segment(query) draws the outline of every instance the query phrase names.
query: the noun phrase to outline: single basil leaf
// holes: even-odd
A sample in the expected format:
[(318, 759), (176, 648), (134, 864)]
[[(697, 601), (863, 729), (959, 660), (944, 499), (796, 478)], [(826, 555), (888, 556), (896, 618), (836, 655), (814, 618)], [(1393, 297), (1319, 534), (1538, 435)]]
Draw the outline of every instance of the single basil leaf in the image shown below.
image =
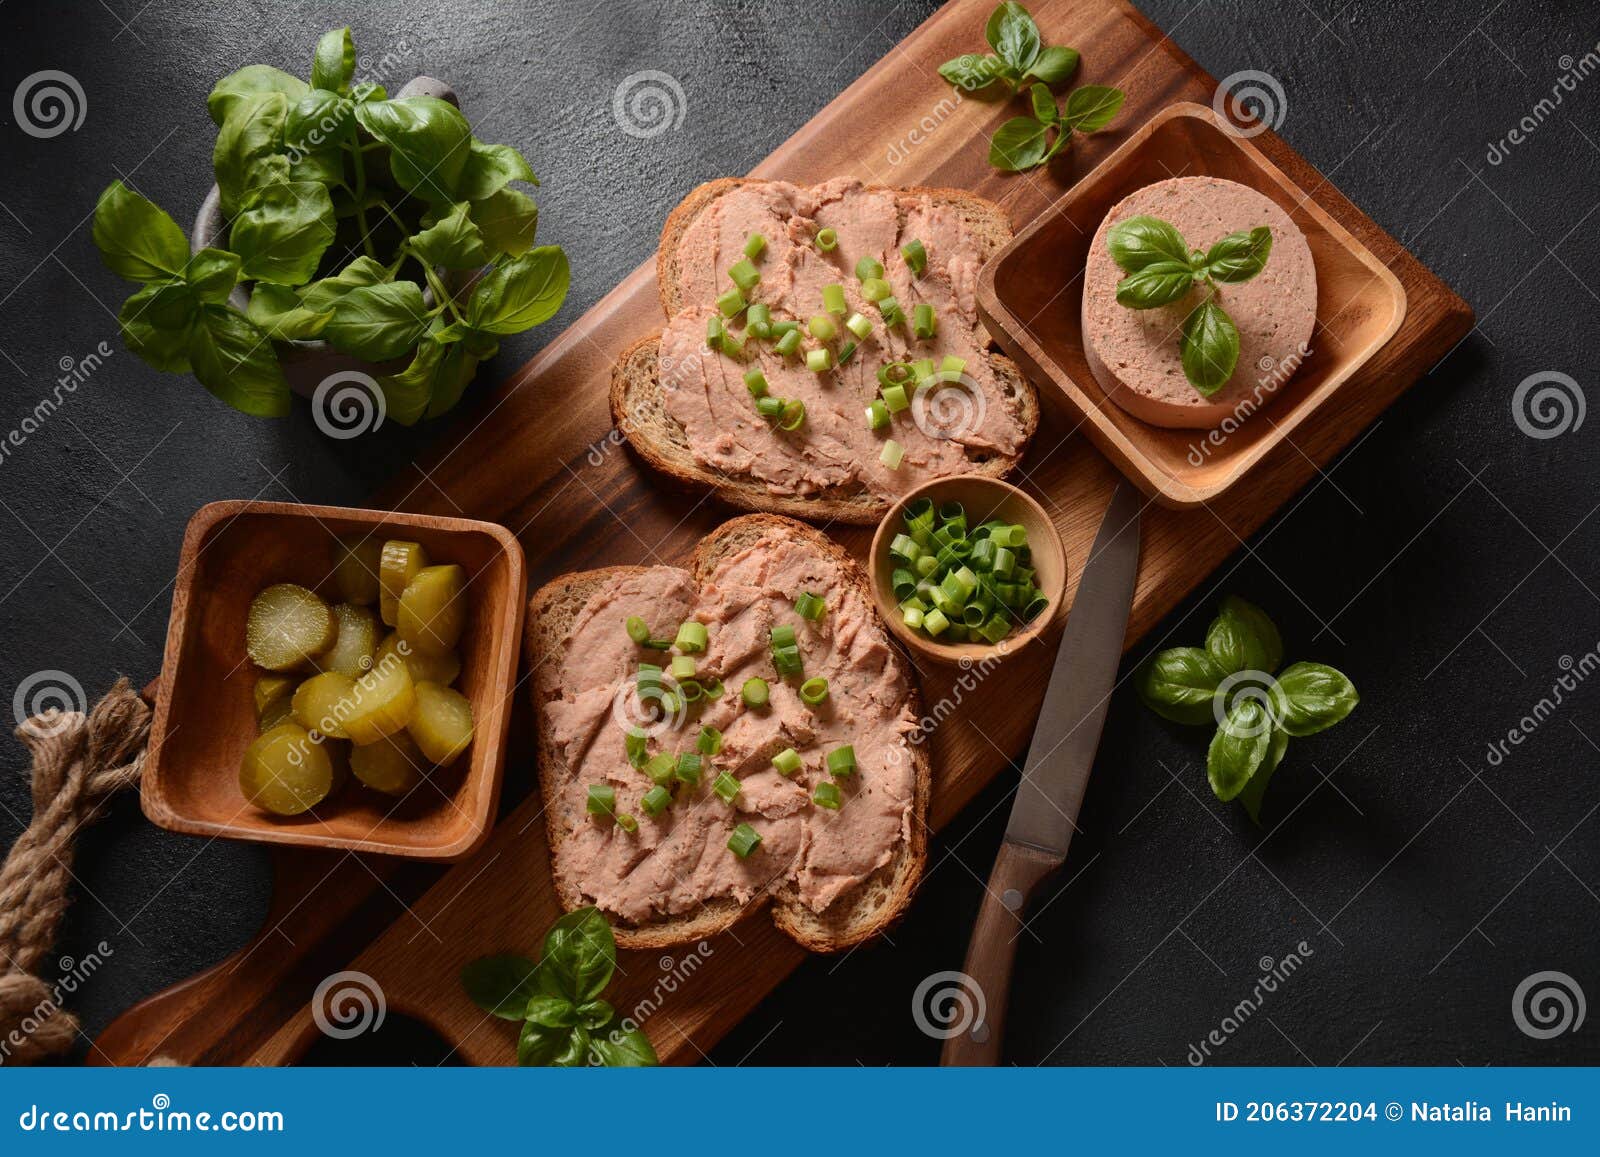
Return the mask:
[(318, 338), (331, 316), (331, 310), (318, 313), (305, 308), (299, 295), (292, 287), (262, 281), (252, 287), (245, 315), (277, 340), (312, 340)]
[(996, 82), (1007, 80), (1008, 67), (995, 55), (966, 54), (943, 63), (938, 71), (945, 80), (970, 95), (983, 99), (993, 99), (1005, 95), (1005, 89), (995, 89)]
[(416, 255), (429, 265), (457, 269), (468, 269), (480, 267), (489, 261), (490, 256), (478, 226), (470, 217), (470, 207), (465, 201), (454, 205), (451, 210), (430, 227), (412, 237), (407, 244)]
[(589, 1030), (579, 1024), (569, 1029), (567, 1039), (561, 1051), (548, 1062), (552, 1067), (577, 1067), (590, 1065), (592, 1039)]
[(1212, 299), (1208, 298), (1192, 311), (1183, 323), (1180, 341), (1181, 363), (1185, 376), (1198, 393), (1209, 397), (1222, 388), (1232, 376), (1239, 356), (1240, 344), (1237, 329), (1226, 311)]
[(1351, 681), (1341, 672), (1325, 664), (1298, 662), (1285, 669), (1278, 680), (1275, 699), (1281, 725), (1289, 735), (1298, 737), (1309, 736), (1334, 725), (1346, 718), (1359, 702), (1359, 697)]
[(327, 32), (321, 37), (314, 52), (311, 74), (311, 83), (313, 88), (342, 93), (347, 90), (355, 69), (356, 53), (350, 29), (346, 28)]
[(1262, 765), (1272, 744), (1273, 722), (1265, 708), (1256, 699), (1242, 698), (1236, 701), (1214, 735), (1208, 751), (1207, 764), (1208, 779), (1216, 797), (1225, 802), (1236, 798)]
[(236, 254), (220, 249), (207, 247), (192, 256), (184, 271), (184, 277), (200, 301), (213, 303), (226, 301), (240, 277), (241, 261)]
[(1069, 79), (1079, 66), (1080, 54), (1072, 48), (1061, 46), (1045, 48), (1027, 69), (1027, 74), (1050, 86), (1058, 85)]
[(470, 145), (467, 161), (455, 186), (458, 200), (468, 201), (484, 199), (514, 180), (527, 182), (538, 185), (537, 179), (528, 163), (517, 150), (505, 145), (488, 145), (473, 139)]
[(659, 1059), (649, 1040), (640, 1028), (625, 1028), (621, 1020), (614, 1020), (593, 1036), (591, 1047), (602, 1065), (610, 1067), (652, 1067), (659, 1065)]
[(193, 373), (212, 394), (241, 412), (262, 417), (284, 416), (290, 408), (290, 392), (268, 335), (242, 314), (222, 305), (202, 305), (190, 333), (189, 358)]
[(354, 104), (351, 99), (319, 87), (288, 108), (284, 129), (285, 147), (305, 153), (327, 150), (331, 146), (336, 147), (347, 136), (354, 117)]
[(569, 1000), (540, 993), (530, 997), (526, 1004), (525, 1019), (545, 1027), (556, 1028), (569, 1028), (579, 1023), (580, 1017), (579, 1009)]
[(1005, 171), (1020, 171), (1036, 167), (1043, 159), (1047, 149), (1046, 138), (1048, 126), (1031, 117), (1016, 117), (1003, 124), (991, 140), (989, 163), (992, 167)]
[(233, 107), (220, 129), (213, 150), (213, 165), (224, 215), (230, 217), (238, 212), (240, 199), (252, 182), (248, 179), (251, 166), (263, 157), (277, 152), (281, 145), (288, 104), (282, 92), (267, 92), (242, 97)]
[(303, 284), (312, 278), (336, 232), (336, 218), (327, 187), (319, 183), (299, 182), (264, 186), (248, 193), (230, 231), (230, 244), (242, 261), (241, 276), (248, 280), (293, 285)]
[(330, 310), (346, 293), (355, 288), (383, 283), (389, 280), (389, 271), (372, 257), (362, 256), (355, 259), (335, 276), (322, 279), (306, 287), (301, 293), (301, 298), (306, 307), (314, 312), (324, 312)]
[[(1269, 616), (1258, 607), (1239, 597), (1230, 595), (1225, 597), (1207, 635), (1207, 650), (1216, 658), (1227, 675), (1239, 670), (1250, 669), (1272, 674), (1283, 660), (1283, 645), (1281, 635)], [(1235, 659), (1240, 665), (1229, 665)], [(1218, 637), (1213, 646), (1213, 635)]]
[(533, 245), (537, 231), (538, 213), (537, 205), (532, 198), (517, 190), (504, 187), (487, 198), (472, 202), (470, 212), (473, 221), (477, 226), (485, 244), (492, 252), (518, 256), (528, 251)]
[(456, 188), (471, 154), (471, 132), (465, 117), (452, 105), (436, 97), (416, 96), (356, 104), (356, 115), (361, 127), (389, 147), (391, 172), (398, 184), (430, 202), (457, 201)]
[(1145, 266), (1123, 278), (1116, 287), (1116, 301), (1128, 309), (1142, 310), (1156, 308), (1178, 301), (1188, 294), (1193, 286), (1193, 275), (1188, 263), (1157, 262)]
[(502, 954), (477, 958), (463, 967), (460, 977), (464, 990), (478, 1007), (493, 1016), (515, 1021), (523, 1021), (531, 998), (536, 994), (534, 975), (537, 967), (532, 960), (516, 954)]
[(1224, 237), (1211, 246), (1204, 256), (1204, 268), (1213, 280), (1226, 283), (1238, 283), (1248, 281), (1261, 272), (1267, 262), (1272, 244), (1272, 234), (1269, 227), (1260, 226), (1250, 230), (1237, 232)]
[(590, 906), (564, 915), (546, 934), (540, 964), (540, 987), (547, 993), (581, 1004), (598, 999), (609, 983), (615, 967), (615, 942), (610, 926), (597, 908)]
[(465, 388), (474, 377), (480, 359), (464, 343), (450, 345), (445, 349), (434, 375), (426, 417), (433, 418), (455, 407)]
[(439, 341), (425, 338), (420, 341), (409, 365), (398, 374), (381, 376), (377, 379), (384, 395), (387, 417), (403, 425), (412, 425), (426, 413), (434, 393), (436, 380), (445, 348)]
[(1062, 119), (1065, 124), (1082, 133), (1092, 133), (1104, 128), (1121, 108), (1125, 100), (1125, 93), (1113, 87), (1085, 85), (1070, 92)]
[(1039, 55), (1041, 47), (1039, 31), (1032, 17), (1022, 5), (1011, 0), (1005, 0), (993, 12), (986, 23), (985, 34), (988, 42), (1002, 60), (1019, 72), (1027, 70)]
[(1191, 647), (1181, 647), (1161, 651), (1151, 659), (1139, 673), (1136, 680), (1136, 690), (1147, 706), (1163, 717), (1178, 723), (1196, 725), (1214, 721), (1212, 699), (1224, 675), (1207, 651)]
[(119, 313), (119, 323), (124, 343), (142, 360), (160, 371), (185, 373), (190, 371), (189, 349), (192, 326), (198, 313), (198, 304), (189, 285), (181, 280), (147, 283), (126, 300)]
[(602, 999), (597, 999), (578, 1006), (575, 1011), (578, 1022), (592, 1030), (598, 1030), (609, 1024), (615, 1018), (615, 1010), (610, 1003)]
[(107, 268), (123, 278), (141, 282), (162, 281), (181, 275), (189, 259), (189, 248), (182, 231), (169, 215), (116, 179), (104, 190), (97, 201), (92, 228), (93, 239)]
[(1107, 233), (1107, 248), (1114, 262), (1126, 273), (1134, 273), (1157, 262), (1189, 264), (1189, 252), (1182, 235), (1169, 223), (1153, 216), (1139, 215), (1120, 222)]
[(1034, 116), (1038, 121), (1054, 126), (1058, 113), (1055, 99), (1048, 86), (1042, 83), (1035, 83), (1028, 89)]
[(337, 350), (368, 361), (379, 362), (402, 356), (411, 350), (426, 331), (429, 321), (421, 290), (413, 281), (398, 281), (354, 288), (345, 293), (332, 307), (332, 315), (324, 330), (324, 336)]
[(1281, 763), (1287, 749), (1289, 737), (1280, 727), (1274, 727), (1265, 758), (1236, 798), (1244, 806), (1252, 821), (1259, 825), (1261, 804), (1271, 777)]
[(567, 257), (560, 247), (545, 246), (536, 248), (493, 269), (479, 280), (469, 300), (466, 318), (469, 327), (502, 336), (521, 332), (547, 320), (559, 310), (569, 287), (570, 273)]
[(215, 125), (222, 126), (240, 101), (265, 93), (280, 93), (290, 102), (300, 100), (309, 90), (307, 83), (279, 69), (260, 64), (247, 66), (219, 80), (209, 94), (207, 102), (208, 112)]
[(568, 1048), (571, 1032), (569, 1028), (553, 1028), (540, 1025), (532, 1021), (525, 1021), (519, 1034), (517, 1060), (519, 1067), (542, 1067), (554, 1064), (559, 1056)]

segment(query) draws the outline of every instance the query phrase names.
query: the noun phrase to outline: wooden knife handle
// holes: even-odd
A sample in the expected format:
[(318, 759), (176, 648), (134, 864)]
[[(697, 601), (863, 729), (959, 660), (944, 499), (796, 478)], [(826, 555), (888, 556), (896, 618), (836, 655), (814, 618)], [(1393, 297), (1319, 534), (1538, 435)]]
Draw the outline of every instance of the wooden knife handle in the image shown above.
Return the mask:
[(1041, 881), (1062, 863), (1060, 857), (1024, 845), (1002, 843), (989, 879), (970, 942), (964, 970), (970, 983), (968, 997), (972, 1002), (971, 1015), (958, 1019), (956, 1024), (967, 1022), (963, 1031), (945, 1040), (941, 1058), (941, 1065), (996, 1065), (999, 1060), (1017, 939), (1028, 899)]

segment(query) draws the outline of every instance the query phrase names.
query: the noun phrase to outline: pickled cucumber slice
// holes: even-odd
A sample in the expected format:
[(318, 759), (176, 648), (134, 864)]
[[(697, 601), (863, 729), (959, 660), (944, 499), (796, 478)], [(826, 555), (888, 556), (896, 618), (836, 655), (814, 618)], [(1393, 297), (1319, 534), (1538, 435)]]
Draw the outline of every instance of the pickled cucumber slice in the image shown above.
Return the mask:
[(327, 797), (332, 787), (333, 773), (329, 754), (304, 728), (292, 723), (285, 723), (273, 728), (256, 739), (246, 750), (239, 773), (239, 788), (251, 803), (277, 815), (290, 816), (303, 813)]
[(305, 729), (333, 739), (348, 738), (343, 721), (356, 709), (355, 680), (344, 674), (330, 671), (309, 678), (300, 685), (293, 697), (293, 710), (295, 722)]
[(334, 644), (316, 659), (317, 666), (324, 671), (335, 672), (355, 678), (371, 670), (380, 634), (379, 620), (375, 612), (368, 607), (345, 603), (332, 607), (337, 627), (337, 635)]
[(431, 765), (417, 744), (406, 731), (402, 731), (370, 744), (354, 747), (351, 752), (351, 771), (360, 782), (378, 791), (395, 796), (404, 795), (419, 783)]
[(333, 799), (340, 793), (351, 778), (351, 768), (350, 761), (353, 745), (347, 740), (324, 739), (321, 747), (328, 753), (331, 769), (331, 781), (329, 793), (323, 802)]
[(286, 698), (291, 695), (297, 685), (297, 680), (288, 675), (267, 672), (258, 675), (253, 690), (254, 704), (259, 722), (265, 715), (267, 708), (277, 700)]
[(285, 722), (295, 722), (292, 695), (284, 695), (270, 702), (258, 717), (258, 732), (263, 733)]
[(335, 582), (342, 598), (347, 602), (360, 605), (369, 605), (378, 602), (381, 588), (379, 579), (383, 541), (369, 536), (351, 535), (339, 537), (335, 550)]
[(465, 621), (467, 605), (464, 595), (466, 576), (462, 567), (453, 564), (426, 567), (417, 573), (404, 588), (399, 602), (397, 628), (400, 637), (420, 652), (434, 653), (452, 651), (459, 640)]
[(331, 646), (337, 634), (336, 622), (330, 608), (312, 591), (293, 583), (280, 583), (265, 588), (253, 599), (247, 618), (246, 647), (249, 658), (257, 665), (270, 671), (287, 671)]
[(473, 737), (473, 715), (470, 702), (458, 691), (436, 684), (423, 682), (415, 685), (415, 708), (407, 729), (426, 757), (438, 766), (448, 766), (468, 747)]
[(351, 694), (353, 709), (342, 717), (344, 734), (358, 745), (371, 743), (405, 728), (411, 719), (416, 701), (414, 683), (404, 662), (392, 657), (355, 681)]
[(383, 544), (380, 567), (380, 610), (383, 623), (390, 626), (396, 626), (399, 601), (406, 586), (418, 572), (430, 564), (425, 549), (418, 543), (391, 539)]
[(449, 651), (433, 654), (421, 651), (406, 644), (402, 654), (399, 633), (391, 631), (379, 646), (374, 658), (374, 663), (381, 663), (386, 655), (402, 655), (405, 664), (409, 670), (414, 682), (429, 682), (445, 685), (453, 684), (461, 672), (461, 662), (457, 652)]

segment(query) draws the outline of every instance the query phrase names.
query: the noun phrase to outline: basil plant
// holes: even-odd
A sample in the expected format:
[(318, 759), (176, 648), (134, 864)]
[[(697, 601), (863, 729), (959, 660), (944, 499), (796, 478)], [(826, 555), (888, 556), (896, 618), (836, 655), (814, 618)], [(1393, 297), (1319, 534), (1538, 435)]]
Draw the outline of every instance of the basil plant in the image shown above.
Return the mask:
[[(388, 416), (406, 425), (454, 407), (481, 361), (495, 355), (500, 339), (545, 322), (559, 310), (571, 280), (567, 258), (558, 246), (535, 246), (537, 204), (514, 183), (538, 184), (528, 162), (512, 147), (478, 141), (459, 109), (430, 95), (388, 99), (382, 85), (353, 82), (356, 54), (349, 28), (325, 33), (315, 49), (309, 83), (266, 65), (249, 65), (219, 80), (207, 101), (218, 131), (213, 158), (227, 245), (193, 253), (174, 219), (120, 181), (112, 182), (97, 203), (92, 234), (108, 268), (139, 285), (118, 316), (126, 346), (155, 369), (192, 374), (216, 397), (244, 413), (275, 418), (288, 412), (290, 393), (273, 342), (321, 339), (343, 353), (373, 363), (408, 358), (400, 372), (377, 377)], [(452, 296), (440, 271), (477, 271), (470, 288)], [(241, 312), (228, 302), (238, 284), (249, 289), (248, 307)]]

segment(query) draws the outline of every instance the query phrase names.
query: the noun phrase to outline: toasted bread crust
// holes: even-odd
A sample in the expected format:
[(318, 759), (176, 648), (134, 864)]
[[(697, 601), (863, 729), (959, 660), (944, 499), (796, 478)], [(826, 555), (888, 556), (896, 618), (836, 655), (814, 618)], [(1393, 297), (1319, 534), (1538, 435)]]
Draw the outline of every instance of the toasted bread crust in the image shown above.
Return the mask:
[[(613, 922), (617, 944), (630, 949), (658, 949), (690, 943), (722, 932), (742, 918), (770, 904), (775, 924), (807, 949), (818, 952), (842, 951), (884, 931), (907, 911), (926, 864), (928, 807), (931, 794), (931, 767), (926, 744), (906, 744), (904, 749), (913, 762), (915, 784), (909, 835), (890, 860), (820, 916), (800, 903), (795, 886), (774, 885), (743, 905), (729, 898), (710, 902), (694, 913), (637, 924)], [(546, 825), (552, 856), (566, 837), (566, 827), (553, 802), (560, 799), (563, 765), (548, 737), (545, 703), (560, 692), (555, 680), (573, 619), (596, 589), (612, 579), (649, 569), (622, 565), (563, 576), (538, 589), (530, 601), (525, 631), (536, 720), (539, 784), (546, 803)], [(815, 529), (786, 518), (761, 513), (732, 519), (699, 543), (688, 566), (697, 581), (704, 581), (722, 559), (772, 534), (803, 543), (838, 564), (849, 582), (873, 605), (867, 577), (851, 555)], [(583, 904), (579, 883), (554, 870), (554, 882), (563, 907), (569, 911)], [(922, 700), (908, 659), (912, 711), (920, 717)], [(883, 627), (885, 638), (898, 649), (892, 634)]]

